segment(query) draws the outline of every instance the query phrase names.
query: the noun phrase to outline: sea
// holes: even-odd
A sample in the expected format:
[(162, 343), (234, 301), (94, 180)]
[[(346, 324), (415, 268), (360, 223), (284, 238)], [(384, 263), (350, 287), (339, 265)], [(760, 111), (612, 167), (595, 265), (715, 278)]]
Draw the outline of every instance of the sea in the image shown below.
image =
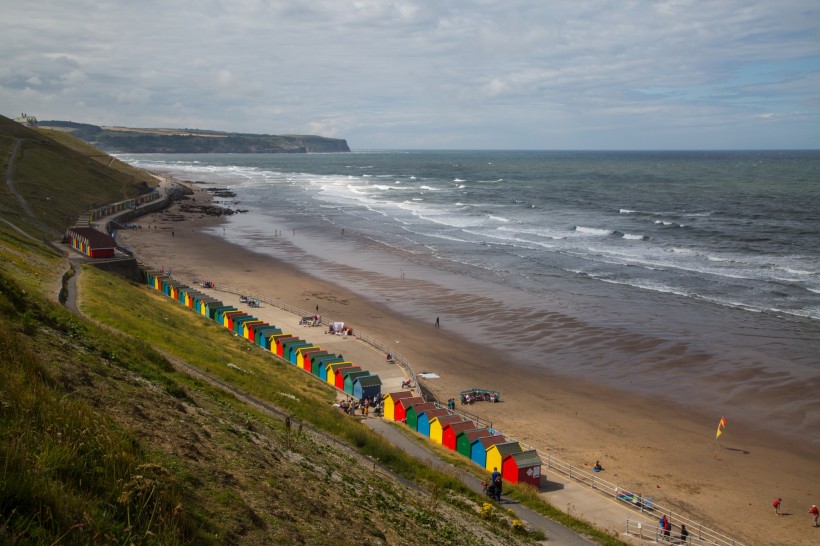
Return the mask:
[(521, 374), (546, 371), (591, 379), (628, 392), (651, 393), (663, 400), (704, 408), (767, 426), (780, 433), (820, 447), (820, 151), (440, 151), (366, 150), (335, 154), (125, 154), (117, 157), (135, 166), (232, 192), (216, 199), (225, 206), (241, 211), (211, 233), (298, 266), (309, 274), (329, 280), (413, 318), (433, 323), (438, 316), (442, 327), (511, 355), (509, 362), (498, 362)]

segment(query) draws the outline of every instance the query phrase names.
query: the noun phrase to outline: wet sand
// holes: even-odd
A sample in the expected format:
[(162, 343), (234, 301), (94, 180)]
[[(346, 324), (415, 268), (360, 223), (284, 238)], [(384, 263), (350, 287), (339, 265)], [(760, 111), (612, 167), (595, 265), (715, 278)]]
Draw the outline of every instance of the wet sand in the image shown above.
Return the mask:
[[(416, 372), (432, 371), (441, 377), (424, 383), (441, 401), (456, 396), (459, 391), (473, 387), (497, 389), (503, 393), (503, 404), (473, 404), (469, 410), (492, 422), (499, 431), (575, 466), (589, 468), (599, 459), (606, 470), (599, 477), (642, 495), (748, 544), (816, 544), (820, 538), (820, 531), (811, 528), (807, 509), (820, 500), (820, 453), (808, 442), (795, 442), (760, 429), (730, 420), (718, 450), (714, 435), (720, 416), (710, 411), (701, 412), (632, 393), (628, 394), (595, 382), (563, 377), (515, 361), (515, 351), (497, 349), (448, 330), (446, 321), (437, 329), (432, 320), (422, 321), (401, 315), (384, 298), (367, 299), (327, 280), (316, 278), (291, 265), (226, 242), (222, 237), (203, 233), (201, 229), (220, 225), (221, 219), (180, 211), (173, 209), (141, 218), (142, 230), (121, 231), (117, 238), (146, 263), (168, 269), (179, 279), (206, 279), (270, 297), (310, 311), (317, 306), (325, 319), (343, 321), (392, 346), (411, 362)], [(427, 292), (438, 290), (435, 281), (401, 278), (405, 290)], [(394, 288), (396, 280), (373, 275), (365, 280), (378, 285), (375, 294)], [(436, 295), (444, 306), (464, 305), (445, 290)], [(782, 496), (785, 517), (774, 516), (771, 501)], [(207, 201), (207, 193), (193, 184), (197, 202)], [(583, 516), (583, 507), (573, 507), (575, 513)], [(286, 231), (280, 244), (288, 244)]]

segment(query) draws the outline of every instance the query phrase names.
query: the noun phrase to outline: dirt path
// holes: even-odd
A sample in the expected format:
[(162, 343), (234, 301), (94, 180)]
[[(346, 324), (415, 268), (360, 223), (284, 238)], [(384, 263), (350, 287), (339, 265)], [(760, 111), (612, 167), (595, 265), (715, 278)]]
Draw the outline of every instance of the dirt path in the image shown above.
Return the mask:
[(9, 158), (6, 174), (6, 183), (9, 190), (15, 197), (22, 210), (30, 217), (34, 217), (34, 214), (26, 201), (16, 190), (13, 180), (13, 173), (16, 160), (21, 144), (21, 141), (18, 137), (15, 142)]

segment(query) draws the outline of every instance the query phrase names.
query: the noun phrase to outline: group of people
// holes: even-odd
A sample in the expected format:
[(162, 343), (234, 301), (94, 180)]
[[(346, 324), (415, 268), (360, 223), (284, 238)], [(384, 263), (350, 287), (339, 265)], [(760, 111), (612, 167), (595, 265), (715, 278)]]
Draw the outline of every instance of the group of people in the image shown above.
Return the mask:
[[(663, 540), (671, 542), (671, 535), (672, 527), (671, 520), (665, 515), (659, 520), (660, 530), (663, 537)], [(688, 540), (689, 532), (686, 528), (685, 524), (682, 524), (681, 527), (679, 538), (681, 544), (685, 544)]]
[(477, 401), (487, 401), (493, 403), (497, 403), (500, 399), (499, 393), (482, 391), (474, 391), (470, 392), (465, 392), (461, 394), (461, 404), (471, 404)]
[(260, 305), (259, 300), (243, 295), (241, 295), (239, 301), (249, 306), (250, 307), (258, 308)]
[(371, 410), (373, 411), (374, 415), (379, 416), (382, 410), (381, 401), (378, 397), (373, 397), (373, 399), (367, 398), (357, 401), (350, 399), (343, 400), (339, 403), (339, 407), (342, 412), (351, 415), (355, 415), (358, 410), (363, 418), (368, 416)]
[(305, 316), (301, 317), (299, 324), (306, 326), (319, 326), (321, 323), (321, 315), (315, 314), (311, 316)]

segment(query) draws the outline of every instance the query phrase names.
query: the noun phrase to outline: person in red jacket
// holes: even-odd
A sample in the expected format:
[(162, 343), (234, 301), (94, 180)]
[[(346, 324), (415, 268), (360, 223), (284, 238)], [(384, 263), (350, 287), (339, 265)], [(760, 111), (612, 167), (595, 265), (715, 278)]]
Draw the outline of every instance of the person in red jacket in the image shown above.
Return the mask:
[(782, 500), (781, 498), (777, 498), (773, 503), (774, 510), (776, 515), (780, 516), (781, 515), (780, 508)]
[(813, 527), (818, 527), (818, 519), (820, 516), (820, 511), (816, 505), (812, 505), (808, 512), (813, 516)]

